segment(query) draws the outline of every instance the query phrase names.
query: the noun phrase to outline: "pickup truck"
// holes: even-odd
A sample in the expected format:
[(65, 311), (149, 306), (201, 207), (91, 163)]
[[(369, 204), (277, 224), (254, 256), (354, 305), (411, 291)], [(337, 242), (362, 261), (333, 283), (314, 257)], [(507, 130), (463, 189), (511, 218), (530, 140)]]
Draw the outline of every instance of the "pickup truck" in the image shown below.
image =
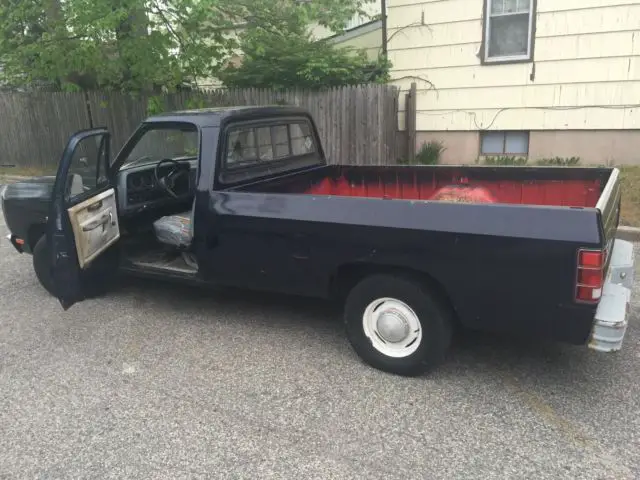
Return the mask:
[(338, 300), (343, 303), (346, 334), (356, 353), (368, 364), (383, 371), (412, 377), (430, 370), (444, 359), (455, 327), (546, 338), (609, 352), (621, 349), (627, 326), (627, 314), (634, 275), (633, 244), (616, 239), (621, 197), (619, 171), (615, 168), (446, 166), (350, 166), (327, 163), (313, 118), (302, 108), (280, 106), (209, 109), (167, 113), (146, 119), (112, 160), (109, 133), (102, 128), (78, 132), (67, 143), (55, 177), (41, 177), (7, 186), (1, 199), (10, 240), (18, 252), (31, 253), (39, 282), (67, 308), (105, 290), (118, 272), (202, 285), (234, 287)]

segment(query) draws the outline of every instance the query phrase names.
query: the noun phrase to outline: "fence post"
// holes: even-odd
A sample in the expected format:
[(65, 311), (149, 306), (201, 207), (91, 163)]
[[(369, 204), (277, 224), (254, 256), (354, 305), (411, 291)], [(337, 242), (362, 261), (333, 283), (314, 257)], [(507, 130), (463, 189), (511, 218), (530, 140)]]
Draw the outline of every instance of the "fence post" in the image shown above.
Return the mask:
[(93, 115), (91, 107), (91, 104), (88, 92), (84, 90), (83, 95), (83, 96), (89, 124), (89, 128), (92, 129), (94, 128)]
[(412, 163), (415, 159), (416, 153), (416, 126), (417, 104), (417, 84), (413, 82), (409, 91), (406, 95), (405, 120), (406, 131), (407, 133), (407, 160)]

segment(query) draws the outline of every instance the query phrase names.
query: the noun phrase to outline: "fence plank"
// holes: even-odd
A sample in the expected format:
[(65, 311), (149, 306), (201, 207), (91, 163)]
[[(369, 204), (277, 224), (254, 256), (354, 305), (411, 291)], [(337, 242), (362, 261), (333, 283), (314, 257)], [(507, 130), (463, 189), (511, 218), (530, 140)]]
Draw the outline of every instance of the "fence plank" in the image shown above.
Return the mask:
[(0, 94), (0, 165), (13, 165), (54, 172), (69, 135), (76, 131), (94, 126), (106, 126), (112, 134), (112, 151), (117, 152), (151, 110), (178, 110), (199, 107), (226, 107), (230, 106), (287, 104), (306, 107), (315, 119), (329, 162), (336, 164), (383, 165), (395, 162), (398, 145), (397, 120), (398, 116), (397, 99), (398, 91), (396, 87), (384, 85), (338, 87), (320, 92), (301, 90), (274, 91), (266, 89), (223, 89), (198, 92), (185, 92), (157, 97), (137, 96), (118, 92), (54, 93)]
[(13, 166), (33, 169), (46, 174), (55, 172), (65, 145), (70, 135), (76, 131), (89, 127), (89, 118), (84, 96), (80, 94), (42, 92), (30, 94), (0, 94), (0, 166)]

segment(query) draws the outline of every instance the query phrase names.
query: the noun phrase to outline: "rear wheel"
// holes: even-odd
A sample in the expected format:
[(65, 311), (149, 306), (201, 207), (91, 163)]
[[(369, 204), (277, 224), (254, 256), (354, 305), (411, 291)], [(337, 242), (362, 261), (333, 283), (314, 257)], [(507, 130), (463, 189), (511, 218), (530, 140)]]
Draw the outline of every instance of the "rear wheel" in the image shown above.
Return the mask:
[(34, 270), (40, 283), (51, 295), (55, 295), (53, 280), (51, 273), (51, 259), (50, 252), (46, 240), (46, 236), (42, 235), (38, 240), (33, 250), (33, 258), (32, 258)]
[(356, 352), (366, 363), (380, 370), (404, 376), (415, 376), (425, 373), (442, 362), (450, 345), (452, 328), (451, 313), (429, 289), (427, 285), (416, 279), (398, 275), (379, 274), (367, 277), (354, 287), (348, 296), (345, 308), (345, 320), (348, 339)]

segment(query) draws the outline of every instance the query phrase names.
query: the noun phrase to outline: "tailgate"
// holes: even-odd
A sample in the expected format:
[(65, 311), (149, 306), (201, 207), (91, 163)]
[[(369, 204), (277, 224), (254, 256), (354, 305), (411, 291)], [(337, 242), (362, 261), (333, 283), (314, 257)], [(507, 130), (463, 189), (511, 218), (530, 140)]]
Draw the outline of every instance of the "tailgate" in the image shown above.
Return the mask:
[(613, 242), (615, 239), (620, 218), (621, 196), (621, 181), (619, 169), (614, 168), (597, 203), (596, 207), (600, 214), (603, 237), (603, 246), (605, 246), (608, 253), (612, 251)]

